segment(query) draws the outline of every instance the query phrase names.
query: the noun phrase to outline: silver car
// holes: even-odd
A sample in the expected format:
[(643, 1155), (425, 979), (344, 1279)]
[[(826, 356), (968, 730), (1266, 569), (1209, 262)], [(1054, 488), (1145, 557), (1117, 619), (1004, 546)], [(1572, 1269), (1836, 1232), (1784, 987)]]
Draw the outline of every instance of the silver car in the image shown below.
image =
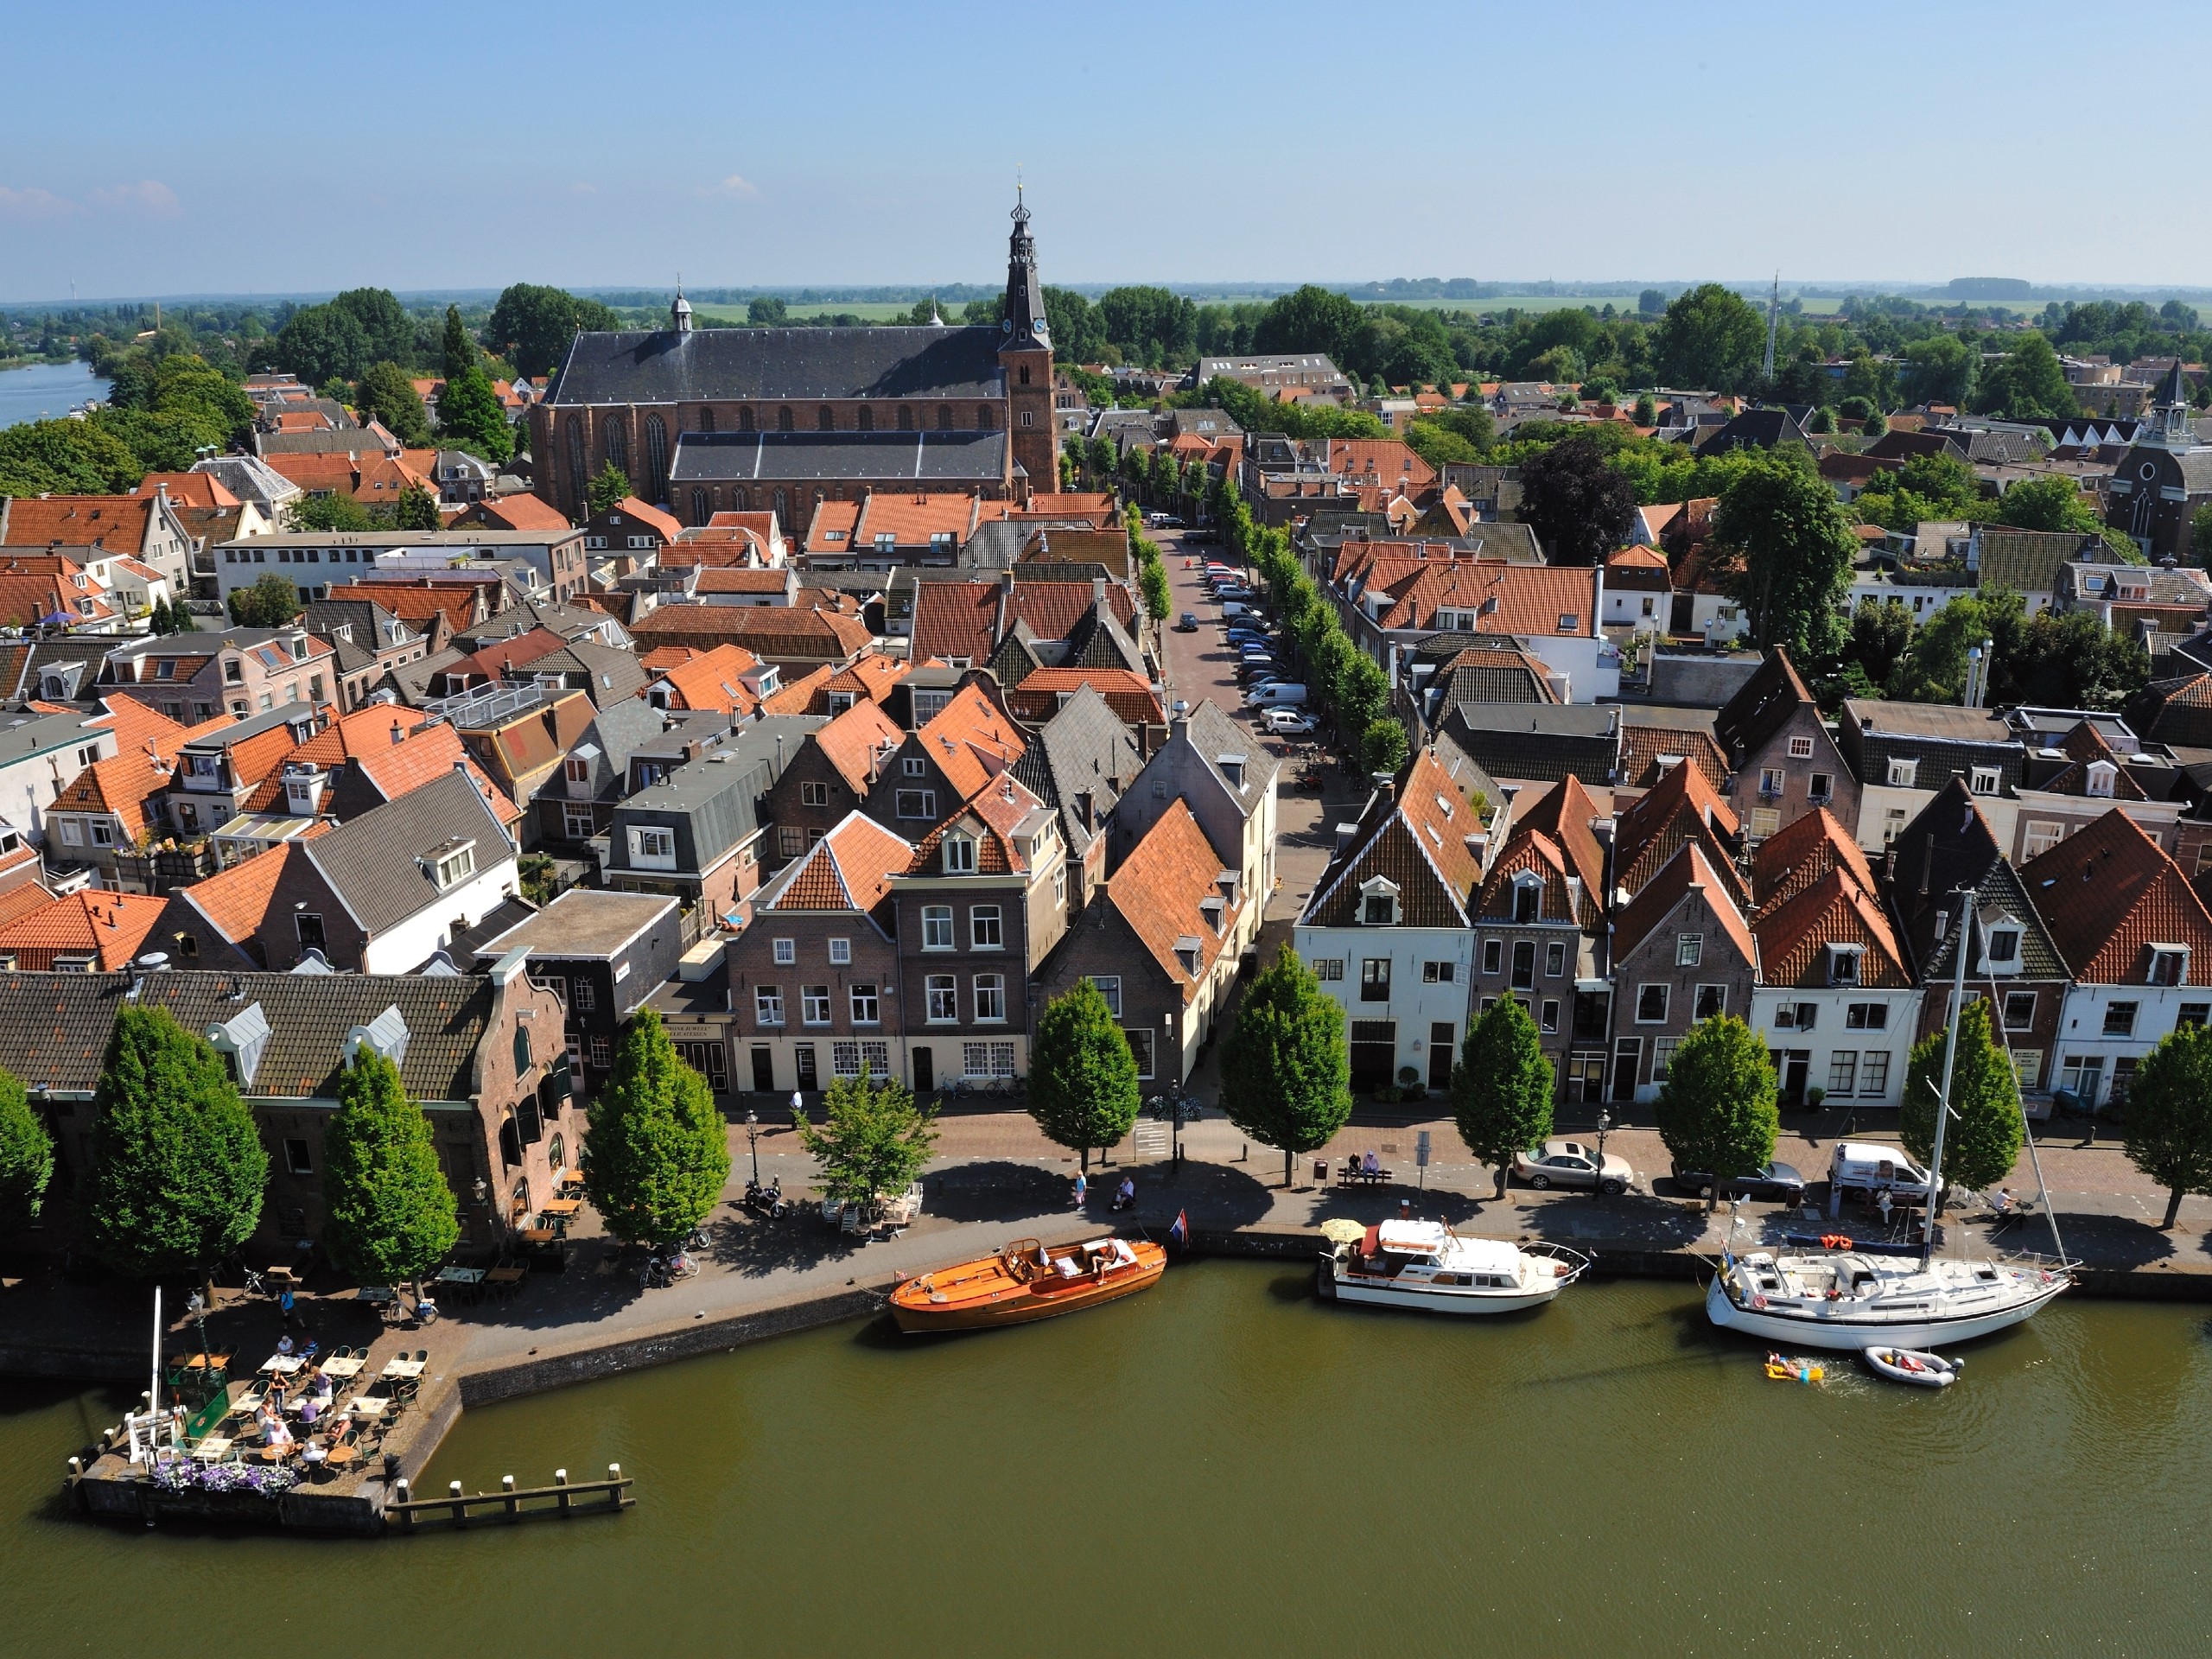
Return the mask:
[(1633, 1168), (1618, 1154), (1605, 1154), (1601, 1172), (1597, 1150), (1577, 1141), (1561, 1139), (1548, 1140), (1537, 1152), (1516, 1154), (1512, 1174), (1538, 1191), (1555, 1187), (1595, 1188), (1610, 1195), (1625, 1192), (1633, 1183)]

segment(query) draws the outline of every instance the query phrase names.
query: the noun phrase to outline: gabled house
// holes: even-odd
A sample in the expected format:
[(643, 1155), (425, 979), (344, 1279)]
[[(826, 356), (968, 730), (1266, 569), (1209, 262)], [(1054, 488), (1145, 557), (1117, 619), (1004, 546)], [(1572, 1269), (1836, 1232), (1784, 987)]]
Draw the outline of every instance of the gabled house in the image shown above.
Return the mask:
[(333, 701), (336, 687), (336, 655), (331, 645), (297, 625), (274, 631), (235, 627), (216, 633), (197, 632), (144, 637), (109, 651), (98, 677), (101, 691), (134, 696), (179, 724), (199, 724), (226, 713), (244, 718), (296, 703), (307, 711)]
[(774, 841), (765, 854), (767, 868), (775, 869), (804, 853), (855, 810), (863, 809), (880, 775), (907, 737), (875, 702), (862, 699), (821, 726), (799, 747), (763, 800), (765, 814), (775, 829)]
[(1141, 1084), (1184, 1083), (1212, 1036), (1236, 979), (1240, 911), (1256, 903), (1235, 871), (1224, 868), (1188, 807), (1178, 800), (1152, 827), (1072, 925), (1039, 975), (1039, 1007), (1088, 978), (1097, 987), (1131, 1046)]
[(614, 806), (628, 791), (630, 755), (637, 749), (662, 737), (666, 722), (661, 712), (639, 698), (601, 708), (563, 759), (559, 779), (542, 785), (530, 809), (536, 817), (536, 845), (559, 848), (571, 855), (579, 855), (591, 840), (607, 831)]
[(1859, 823), (1860, 785), (1849, 768), (1812, 695), (1783, 649), (1777, 647), (1720, 710), (1713, 733), (1735, 772), (1732, 796), (1753, 843), (1816, 808), (1827, 806), (1841, 823)]
[(1475, 957), (1471, 908), (1482, 873), (1476, 847), (1484, 827), (1458, 785), (1430, 752), (1423, 749), (1397, 778), (1378, 785), (1357, 823), (1338, 825), (1338, 847), (1294, 928), (1294, 949), (1320, 979), (1323, 991), (1344, 1006), (1350, 1024), (1351, 1077), (1355, 1089), (1371, 1090), (1395, 1084), (1409, 1071), (1412, 1082), (1435, 1089), (1446, 1086), (1465, 1026)]
[(2114, 810), (2020, 868), (2022, 884), (2074, 980), (2061, 1020), (2054, 1085), (2089, 1106), (2124, 1098), (2140, 1060), (2178, 1026), (2212, 1024), (2212, 917), (2179, 868), (2124, 811)]
[(1656, 1099), (1675, 1051), (1694, 1023), (1721, 1013), (1748, 1018), (1759, 972), (1758, 942), (1732, 896), (1734, 889), (1694, 841), (1687, 841), (1618, 914), (1614, 935), (1616, 1008), (1611, 1094), (1616, 1101)]
[(306, 704), (289, 704), (265, 713), (230, 720), (219, 718), (194, 728), (180, 742), (169, 789), (168, 819), (179, 833), (191, 837), (221, 833), (233, 820), (251, 810), (253, 800), (265, 781), (277, 774), (286, 759), (322, 728), (315, 709)]
[(118, 697), (110, 705), (106, 719), (115, 738), (115, 753), (85, 766), (57, 796), (48, 811), (49, 858), (58, 866), (91, 867), (112, 876), (118, 851), (137, 848), (168, 825), (168, 799), (181, 745), (207, 728), (187, 729), (130, 699)]
[(906, 1026), (919, 1017), (918, 1004), (910, 1013), (902, 982), (893, 896), (893, 878), (912, 867), (912, 845), (853, 810), (763, 887), (753, 906), (754, 924), (728, 943), (725, 952), (734, 1039), (744, 1047), (740, 1086), (757, 1091), (815, 1090), (836, 1077), (901, 1078), (906, 1075)]
[(94, 973), (123, 969), (137, 960), (163, 913), (164, 900), (149, 896), (90, 888), (47, 900), (0, 925), (0, 971)]
[(711, 710), (728, 715), (734, 725), (759, 713), (762, 701), (779, 689), (779, 671), (739, 646), (726, 644), (668, 667), (647, 685), (645, 699), (657, 709), (678, 712)]
[(188, 885), (174, 889), (147, 939), (147, 950), (163, 952), (171, 969), (257, 971), (266, 969), (264, 939), (278, 880), (300, 843), (287, 841)]
[[(518, 952), (524, 954), (530, 982), (557, 997), (563, 1014), (562, 1034), (569, 1072), (582, 1082), (586, 1097), (595, 1097), (607, 1083), (621, 1028), (664, 982), (676, 976), (685, 946), (676, 900), (658, 896), (572, 888), (560, 893), (541, 909), (477, 947), (474, 961), (480, 972)], [(716, 1049), (697, 1068), (719, 1093), (728, 1087), (726, 1057)]]
[(922, 691), (912, 692), (916, 728), (904, 736), (896, 753), (876, 766), (866, 806), (868, 815), (898, 833), (920, 838), (959, 803), (974, 797), (988, 780), (1004, 772), (1020, 759), (1028, 745), (1026, 736), (990, 694), (988, 675), (966, 679), (925, 717)]
[(1861, 846), (1878, 853), (1952, 777), (1964, 777), (2002, 844), (2011, 844), (2018, 810), (2017, 791), (2024, 776), (2024, 747), (2002, 716), (1989, 709), (1856, 698), (1844, 701), (1836, 729), (1839, 745), (1860, 788), (1860, 808), (1856, 830)]
[(1747, 1019), (1769, 1043), (1784, 1103), (1802, 1106), (1815, 1088), (1831, 1103), (1887, 1108), (1898, 1104), (1922, 996), (1876, 889), (1866, 857), (1831, 814), (1819, 810), (1762, 844), (1754, 861), (1753, 886), (1764, 898), (1751, 925), (1758, 944), (1759, 977)]
[(1713, 789), (1699, 767), (1685, 763), (1669, 768), (1647, 793), (1619, 813), (1616, 832), (1613, 884), (1624, 904), (1643, 891), (1687, 842), (1696, 843), (1739, 911), (1748, 911), (1752, 895), (1736, 866), (1741, 829), (1735, 813)]
[[(2126, 812), (2160, 847), (2192, 865), (2182, 822), (2196, 793), (2175, 757), (2146, 749), (2125, 722), (2112, 715), (2080, 712), (2054, 744), (2047, 741), (2050, 725), (2064, 723), (2069, 716), (2059, 711), (2015, 709), (2005, 717), (2010, 724), (2026, 728), (2031, 720), (2045, 730), (2023, 729), (2024, 768), (2016, 791), (2017, 820), (2009, 835), (2003, 824), (1993, 823), (2016, 863), (2041, 855), (2115, 808)], [(2191, 825), (2191, 839), (2202, 834), (2201, 827)]]
[(1096, 690), (1084, 685), (1073, 691), (1031, 736), (1028, 747), (1013, 767), (1014, 775), (1059, 816), (1078, 908), (1086, 904), (1106, 874), (1109, 824), (1123, 791), (1131, 785), (1143, 765), (1142, 748), (1116, 709)]
[[(1176, 799), (1185, 803), (1224, 867), (1238, 871), (1243, 892), (1270, 895), (1275, 889), (1280, 762), (1263, 745), (1209, 701), (1202, 701), (1184, 716), (1170, 720), (1167, 741), (1146, 760), (1143, 769), (1122, 791), (1110, 819), (1110, 858), (1116, 861), (1126, 857)], [(1241, 912), (1239, 952), (1255, 948), (1265, 902)]]
[(189, 561), (196, 543), (164, 484), (158, 481), (141, 493), (106, 495), (54, 495), (0, 499), (0, 548), (27, 550), (53, 546), (100, 549), (103, 552), (130, 556), (156, 571), (175, 594), (188, 592)]

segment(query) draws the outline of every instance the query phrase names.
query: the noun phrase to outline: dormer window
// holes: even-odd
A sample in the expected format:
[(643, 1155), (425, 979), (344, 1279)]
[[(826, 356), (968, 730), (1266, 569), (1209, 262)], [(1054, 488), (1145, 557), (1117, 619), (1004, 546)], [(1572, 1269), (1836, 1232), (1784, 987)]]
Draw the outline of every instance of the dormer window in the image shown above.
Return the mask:
[(2151, 957), (2147, 982), (2152, 986), (2176, 987), (2188, 982), (2190, 951), (2187, 946), (2171, 944), (2155, 944), (2151, 947)]
[(947, 836), (944, 843), (944, 869), (946, 874), (974, 874), (977, 868), (976, 840), (969, 836), (956, 834)]
[(2007, 965), (2018, 962), (2019, 948), (2019, 931), (2016, 928), (1998, 928), (1988, 934), (1986, 957), (1993, 966)]
[(1376, 877), (1362, 886), (1361, 922), (1365, 925), (1395, 925), (1400, 919), (1398, 887), (1386, 878)]
[(2085, 791), (2088, 797), (2109, 799), (2113, 796), (2117, 769), (2115, 764), (2107, 760), (2100, 760), (2089, 763), (2086, 772)]
[(1541, 919), (1542, 886), (1540, 879), (1532, 874), (1524, 874), (1516, 879), (1513, 887), (1513, 919), (1517, 924), (1531, 924)]
[(474, 874), (474, 842), (470, 840), (449, 846), (433, 855), (436, 883), (442, 890), (449, 888)]
[(1889, 786), (1903, 788), (1916, 788), (1917, 760), (1892, 759), (1887, 764), (1886, 781)]
[(1828, 982), (1834, 986), (1856, 986), (1862, 983), (1861, 971), (1863, 950), (1860, 946), (1832, 944), (1828, 946)]

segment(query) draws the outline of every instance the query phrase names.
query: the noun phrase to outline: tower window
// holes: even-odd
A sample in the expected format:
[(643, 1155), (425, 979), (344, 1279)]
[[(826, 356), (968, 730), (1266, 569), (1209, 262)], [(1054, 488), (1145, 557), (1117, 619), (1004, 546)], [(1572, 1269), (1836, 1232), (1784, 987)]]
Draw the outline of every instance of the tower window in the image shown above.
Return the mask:
[(777, 430), (786, 432), (792, 431), (795, 426), (793, 413), (788, 405), (779, 406), (777, 419)]
[(953, 426), (953, 414), (950, 404), (941, 404), (938, 406), (937, 423), (939, 430), (951, 430)]
[(699, 411), (697, 431), (707, 434), (714, 434), (717, 429), (715, 411), (710, 407), (702, 409)]
[(858, 410), (856, 416), (856, 429), (864, 432), (873, 431), (874, 428), (873, 410), (864, 406)]
[(750, 404), (741, 406), (738, 415), (738, 429), (741, 432), (750, 432), (755, 430), (754, 413)]
[(1020, 385), (1027, 385), (1030, 384), (1031, 378), (1031, 372), (1028, 365), (1024, 365), (1020, 368), (1019, 374), (1019, 380)]
[(901, 405), (898, 411), (898, 429), (902, 431), (912, 430), (914, 427), (914, 416), (911, 406)]
[(825, 404), (817, 409), (817, 429), (823, 431), (832, 431), (836, 429), (835, 414), (833, 409)]
[(992, 411), (989, 405), (978, 405), (977, 413), (977, 429), (986, 431), (994, 430), (994, 420)]

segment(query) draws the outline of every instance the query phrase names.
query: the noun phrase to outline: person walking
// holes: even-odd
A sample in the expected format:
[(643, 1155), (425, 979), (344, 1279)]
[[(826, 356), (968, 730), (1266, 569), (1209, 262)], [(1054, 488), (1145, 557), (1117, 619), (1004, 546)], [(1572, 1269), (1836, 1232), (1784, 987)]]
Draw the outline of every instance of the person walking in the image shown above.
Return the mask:
[(1087, 1182), (1085, 1176), (1079, 1173), (1074, 1179), (1073, 1189), (1074, 1207), (1079, 1211), (1084, 1208), (1086, 1198)]

